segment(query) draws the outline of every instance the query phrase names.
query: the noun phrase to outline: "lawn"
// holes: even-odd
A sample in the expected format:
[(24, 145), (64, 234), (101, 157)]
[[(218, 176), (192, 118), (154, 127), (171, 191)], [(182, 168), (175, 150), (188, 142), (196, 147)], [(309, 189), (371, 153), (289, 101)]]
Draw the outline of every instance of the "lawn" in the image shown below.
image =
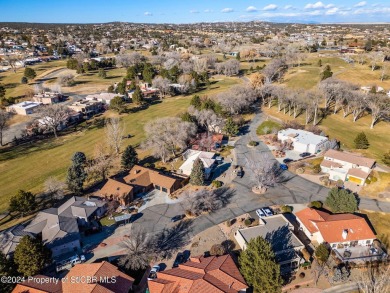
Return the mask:
[(281, 130), (281, 124), (277, 122), (270, 120), (269, 120), (261, 123), (258, 127), (256, 131), (257, 135), (262, 135), (271, 133), (273, 129)]
[(379, 212), (365, 211), (361, 211), (367, 214), (368, 218), (375, 230), (378, 239), (382, 241), (388, 249), (390, 246), (390, 214)]
[[(44, 182), (48, 177), (53, 176), (60, 179), (65, 179), (67, 167), (70, 165), (70, 159), (74, 152), (79, 151), (83, 152), (88, 156), (92, 156), (96, 144), (104, 140), (104, 129), (90, 126), (91, 128), (67, 135), (62, 136), (57, 139), (50, 139), (37, 143), (31, 145), (19, 146), (12, 149), (6, 149), (0, 150), (0, 212), (7, 209), (10, 196), (14, 195), (18, 189), (23, 189), (36, 193), (41, 191)], [(188, 108), (192, 95), (180, 96), (164, 99), (161, 103), (157, 103), (144, 110), (129, 114), (122, 114), (121, 118), (125, 127), (125, 134), (132, 134), (132, 138), (124, 140), (124, 146), (129, 144), (138, 145), (145, 137), (143, 129), (145, 124), (149, 121), (160, 117), (175, 116), (183, 112)], [(199, 92), (198, 94), (212, 94), (224, 90), (233, 85), (242, 82), (237, 78), (227, 78), (217, 77), (216, 82), (207, 89)], [(105, 115), (112, 115), (112, 112), (108, 111)], [(140, 152), (141, 157), (148, 154)]]
[[(371, 118), (368, 114), (354, 122), (352, 122), (352, 117), (350, 116), (343, 118), (341, 113), (334, 115), (332, 114), (321, 120), (318, 126), (325, 131), (325, 132), (331, 139), (335, 138), (341, 142), (341, 148), (351, 150), (361, 153), (366, 156), (374, 158), (381, 162), (383, 154), (388, 151), (390, 143), (389, 128), (389, 123), (382, 121), (375, 125), (374, 129), (370, 129)], [(354, 150), (354, 140), (357, 134), (363, 131), (366, 135), (371, 146), (366, 150)], [(276, 107), (269, 108), (264, 106), (263, 111), (267, 114), (277, 118), (283, 121), (291, 120), (294, 118), (288, 115), (284, 115), (282, 111), (278, 113)], [(304, 113), (303, 113), (295, 119), (300, 123), (304, 124)]]

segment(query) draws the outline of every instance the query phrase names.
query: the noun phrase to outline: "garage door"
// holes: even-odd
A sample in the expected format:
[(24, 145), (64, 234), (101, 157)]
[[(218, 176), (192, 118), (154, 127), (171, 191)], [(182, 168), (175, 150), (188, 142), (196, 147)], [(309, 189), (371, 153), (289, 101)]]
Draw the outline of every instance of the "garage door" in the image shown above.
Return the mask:
[(362, 184), (362, 180), (359, 178), (353, 176), (349, 176), (348, 179), (349, 179), (348, 181), (358, 184)]

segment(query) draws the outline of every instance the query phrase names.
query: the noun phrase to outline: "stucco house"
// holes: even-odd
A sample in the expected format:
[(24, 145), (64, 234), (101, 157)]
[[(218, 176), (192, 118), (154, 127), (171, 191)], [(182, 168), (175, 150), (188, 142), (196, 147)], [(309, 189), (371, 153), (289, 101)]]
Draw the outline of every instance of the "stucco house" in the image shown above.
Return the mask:
[(292, 142), (293, 149), (298, 152), (308, 152), (314, 154), (319, 152), (325, 149), (328, 139), (327, 137), (322, 136), (314, 134), (308, 131), (297, 129), (288, 128), (283, 130), (278, 131), (278, 139), (282, 142)]
[(6, 106), (6, 111), (12, 113), (25, 116), (30, 115), (38, 111), (38, 109), (42, 104), (38, 102), (28, 101), (24, 101), (19, 103), (11, 105), (7, 107)]
[(85, 100), (90, 101), (97, 101), (107, 105), (110, 105), (111, 101), (113, 98), (118, 96), (124, 99), (124, 95), (113, 93), (98, 93), (100, 94), (95, 94), (87, 95), (85, 98)]
[(321, 171), (328, 174), (330, 179), (335, 181), (339, 180), (348, 181), (355, 183), (359, 185), (364, 185), (367, 179), (375, 165), (376, 161), (373, 159), (366, 158), (361, 156), (350, 153), (329, 149), (324, 155), (324, 159), (321, 164)]
[(248, 242), (252, 239), (261, 236), (270, 243), (275, 254), (276, 260), (280, 265), (282, 272), (287, 272), (296, 269), (303, 260), (301, 256), (300, 252), (304, 247), (304, 245), (293, 232), (294, 228), (292, 224), (287, 220), (283, 214), (279, 214), (277, 215), (271, 216), (264, 218), (260, 218), (258, 226), (251, 227), (237, 230), (234, 235), (235, 238), (241, 249), (245, 250)]
[(202, 162), (204, 166), (205, 176), (206, 179), (210, 177), (212, 171), (215, 165), (216, 160), (215, 159), (215, 153), (211, 152), (207, 152), (189, 149), (187, 151), (183, 153), (183, 158), (185, 161), (179, 168), (179, 173), (189, 176), (190, 176), (195, 160), (199, 158)]

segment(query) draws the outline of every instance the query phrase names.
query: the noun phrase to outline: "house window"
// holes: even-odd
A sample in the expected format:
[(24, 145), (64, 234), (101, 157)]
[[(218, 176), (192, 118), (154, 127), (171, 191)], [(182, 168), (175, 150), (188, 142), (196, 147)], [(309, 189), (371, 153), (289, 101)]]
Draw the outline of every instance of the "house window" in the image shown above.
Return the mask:
[(167, 193), (167, 188), (162, 188), (162, 191)]
[(371, 240), (367, 240), (366, 243), (367, 244), (371, 244)]
[(336, 248), (337, 244), (333, 244), (332, 247), (332, 248)]
[(155, 189), (160, 190), (161, 188), (159, 187), (161, 186), (155, 185)]

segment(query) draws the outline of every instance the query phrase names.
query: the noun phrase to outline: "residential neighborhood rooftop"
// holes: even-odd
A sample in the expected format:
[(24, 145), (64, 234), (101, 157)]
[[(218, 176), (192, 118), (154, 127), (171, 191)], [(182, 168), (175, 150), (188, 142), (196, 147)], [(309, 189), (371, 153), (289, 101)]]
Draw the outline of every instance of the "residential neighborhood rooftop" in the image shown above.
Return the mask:
[(346, 152), (339, 151), (332, 149), (328, 149), (324, 155), (325, 159), (326, 157), (336, 159), (342, 161), (348, 162), (354, 164), (367, 167), (370, 168), (374, 165), (376, 161), (373, 159), (368, 158), (358, 155)]

